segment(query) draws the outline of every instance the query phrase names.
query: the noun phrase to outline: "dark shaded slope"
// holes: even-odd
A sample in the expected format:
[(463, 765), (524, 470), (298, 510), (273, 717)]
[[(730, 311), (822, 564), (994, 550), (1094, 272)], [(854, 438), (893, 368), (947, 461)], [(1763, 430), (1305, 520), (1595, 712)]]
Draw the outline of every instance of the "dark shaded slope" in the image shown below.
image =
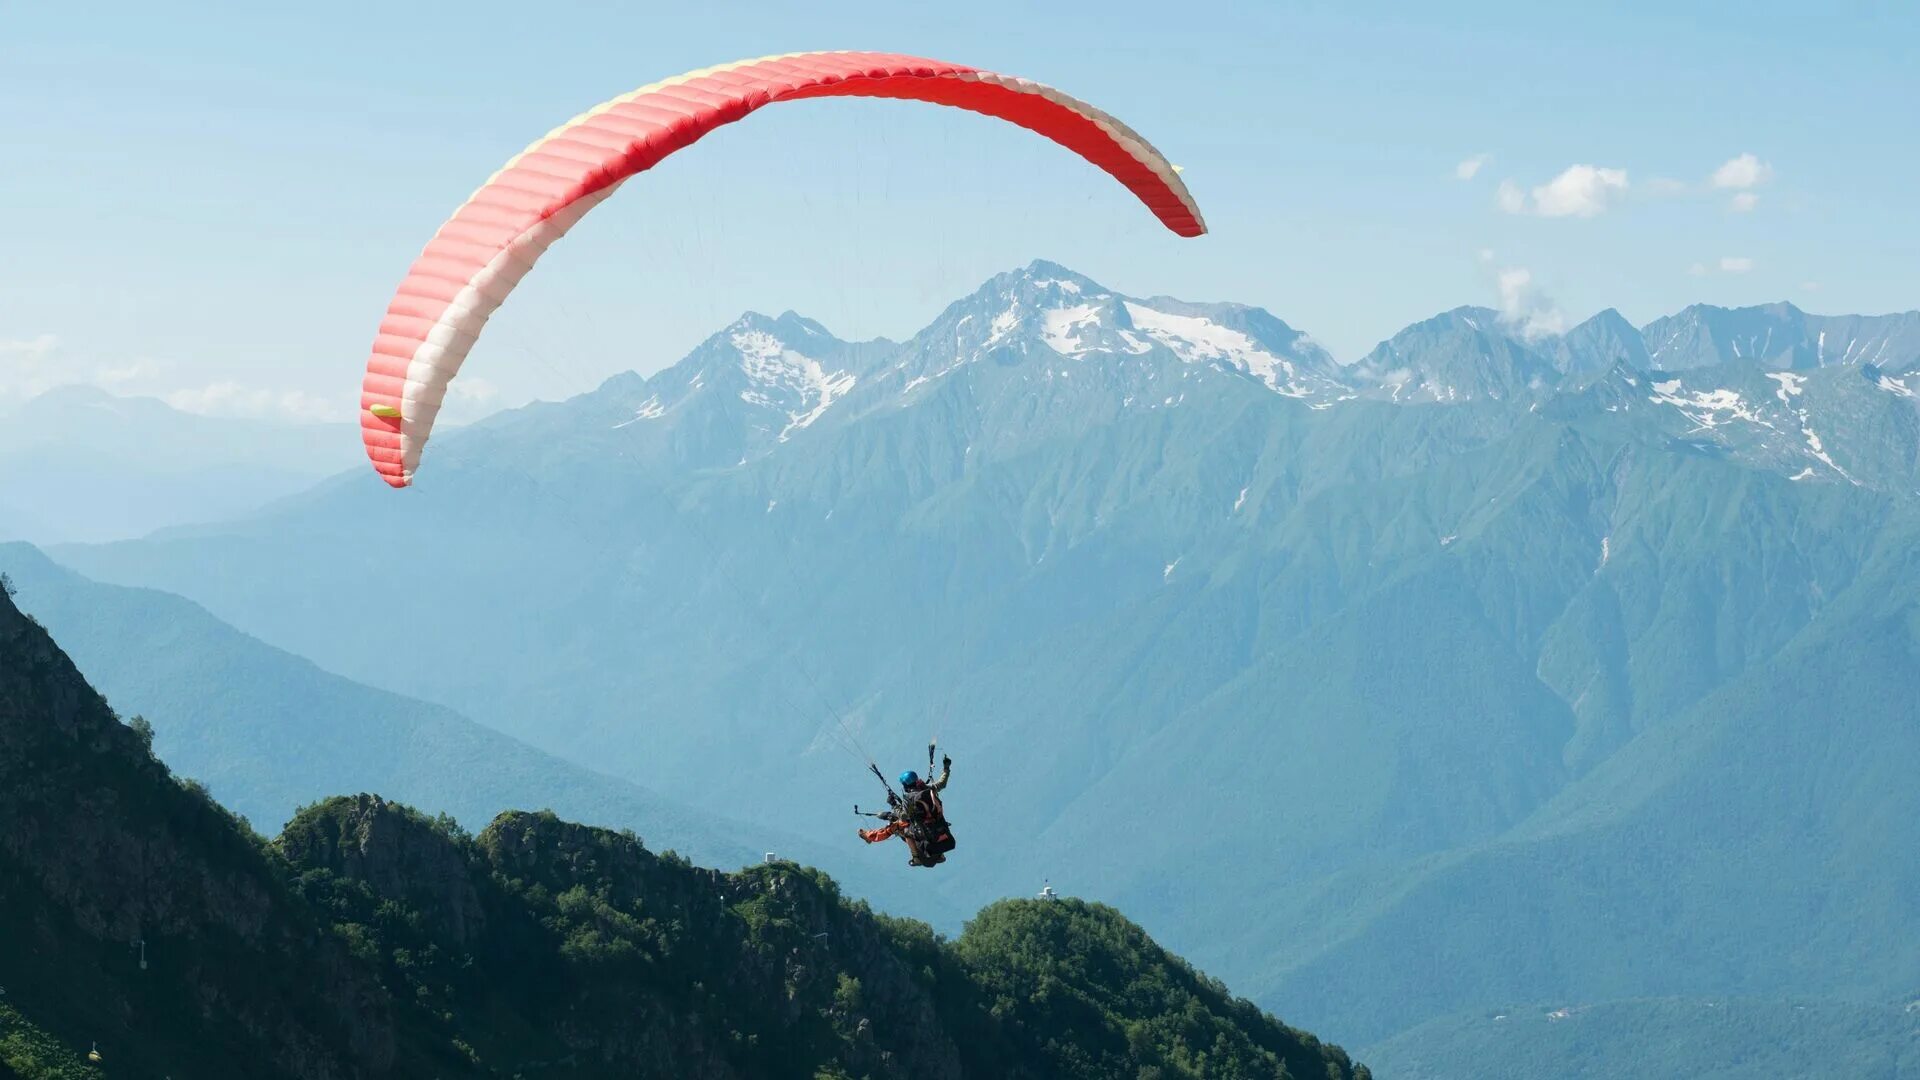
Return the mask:
[[(137, 732), (121, 724), (40, 628), (0, 597), (0, 888), (0, 960), (10, 1008), (77, 1047), (95, 1041), (132, 1076), (157, 1074), (167, 1062), (194, 1062), (200, 1074), (343, 1077), (390, 1070), (397, 1054), (391, 1000), (375, 979), (287, 893), (265, 852), (201, 791), (175, 783)], [(141, 971), (137, 943), (144, 939), (151, 966)]]
[[(1048, 1060), (1056, 1077), (1090, 1080), (1124, 1076), (1251, 1077), (1255, 1076), (1336, 1077), (1348, 1071), (1347, 1057), (1337, 1048), (1325, 1047), (1313, 1036), (1275, 1022), (1249, 1002), (1233, 997), (1224, 986), (1162, 950), (1137, 926), (1106, 905), (1066, 901), (1002, 901), (983, 910), (955, 945), (959, 962), (989, 1013), (1010, 1019), (1003, 1029), (1017, 1060)], [(1064, 1030), (1076, 1033), (1069, 1042), (1059, 1039)]]

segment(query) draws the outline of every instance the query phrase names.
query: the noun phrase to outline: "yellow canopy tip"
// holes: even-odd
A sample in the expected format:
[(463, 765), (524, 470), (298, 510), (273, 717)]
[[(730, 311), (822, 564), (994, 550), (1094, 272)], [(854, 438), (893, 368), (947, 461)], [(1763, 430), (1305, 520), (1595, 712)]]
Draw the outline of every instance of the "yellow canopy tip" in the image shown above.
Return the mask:
[(400, 410), (394, 406), (382, 404), (376, 404), (368, 407), (369, 414), (385, 419), (399, 419), (403, 417)]

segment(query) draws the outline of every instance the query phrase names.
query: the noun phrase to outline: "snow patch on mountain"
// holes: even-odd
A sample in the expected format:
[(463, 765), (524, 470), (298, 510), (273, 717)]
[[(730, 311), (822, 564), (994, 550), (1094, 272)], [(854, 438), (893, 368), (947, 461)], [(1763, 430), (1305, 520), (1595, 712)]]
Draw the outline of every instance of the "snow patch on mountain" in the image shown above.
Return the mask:
[[(1806, 480), (1824, 469), (1858, 486), (1861, 482), (1835, 460), (1815, 428), (1807, 391), (1810, 377), (1797, 371), (1768, 371), (1763, 377), (1774, 385), (1772, 394), (1752, 402), (1730, 387), (1687, 388), (1680, 377), (1652, 383), (1653, 403), (1673, 407), (1694, 426), (1688, 435), (1709, 431), (1723, 444), (1743, 454), (1759, 454), (1758, 460), (1771, 460), (1784, 471), (1790, 461), (1797, 466), (1810, 457), (1818, 465), (1804, 466), (1791, 479)], [(1787, 437), (1787, 442), (1777, 451), (1765, 435), (1769, 432)]]
[(985, 344), (986, 348), (996, 344), (1018, 327), (1021, 321), (1017, 304), (994, 316), (990, 326), (991, 333)]
[(803, 355), (763, 329), (736, 330), (729, 339), (741, 357), (741, 369), (754, 386), (739, 393), (742, 401), (783, 412), (790, 421), (777, 437), (783, 443), (797, 430), (813, 425), (836, 401), (852, 389), (858, 377), (850, 371), (829, 371), (816, 359)]
[[(1081, 304), (1069, 307), (1054, 308), (1043, 312), (1043, 339), (1054, 351), (1067, 356), (1080, 357), (1097, 347), (1097, 336), (1092, 343), (1083, 343), (1081, 336), (1083, 331), (1089, 330), (1096, 334), (1100, 328), (1100, 311), (1092, 304)], [(1073, 292), (1080, 291), (1076, 285)]]
[(966, 361), (958, 361), (929, 375), (920, 375), (913, 378), (906, 383), (902, 390), (901, 396), (905, 397), (918, 387), (933, 381), (943, 378), (963, 365)]
[(637, 422), (659, 418), (665, 414), (666, 409), (661, 403), (657, 392), (641, 404), (632, 418), (615, 425), (615, 429), (623, 428)]
[(1790, 372), (1772, 372), (1767, 374), (1768, 378), (1780, 384), (1776, 395), (1782, 403), (1792, 405), (1792, 399), (1803, 393), (1806, 380), (1806, 376)]
[(1653, 383), (1654, 394), (1650, 399), (1653, 403), (1673, 406), (1695, 424), (1695, 430), (1710, 430), (1736, 420), (1772, 427), (1765, 417), (1748, 405), (1738, 392), (1727, 388), (1717, 388), (1709, 390), (1687, 390), (1679, 379)]
[(1134, 327), (1156, 340), (1187, 363), (1218, 363), (1254, 376), (1279, 395), (1297, 398), (1311, 396), (1316, 388), (1301, 380), (1295, 366), (1289, 361), (1266, 350), (1247, 335), (1203, 317), (1173, 314), (1129, 301), (1123, 304)]
[(1860, 483), (1833, 460), (1826, 451), (1819, 436), (1807, 422), (1806, 415), (1803, 410), (1801, 414), (1803, 423), (1802, 432), (1808, 449), (1812, 456), (1858, 487)]

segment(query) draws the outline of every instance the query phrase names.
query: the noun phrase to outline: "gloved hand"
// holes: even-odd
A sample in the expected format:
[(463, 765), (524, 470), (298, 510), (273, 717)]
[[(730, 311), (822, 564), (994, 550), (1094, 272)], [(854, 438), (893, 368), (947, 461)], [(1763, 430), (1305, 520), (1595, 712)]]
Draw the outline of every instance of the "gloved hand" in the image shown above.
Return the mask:
[(941, 761), (943, 771), (950, 770), (951, 762), (951, 758), (943, 754)]

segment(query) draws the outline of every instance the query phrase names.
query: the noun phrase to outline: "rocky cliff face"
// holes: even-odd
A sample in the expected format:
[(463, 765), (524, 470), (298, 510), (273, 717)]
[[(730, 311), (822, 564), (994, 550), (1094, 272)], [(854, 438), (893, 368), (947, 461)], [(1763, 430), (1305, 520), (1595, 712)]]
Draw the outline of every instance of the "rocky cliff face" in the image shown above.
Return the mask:
[(416, 815), (375, 795), (363, 795), (334, 802), (336, 813), (305, 813), (277, 842), (282, 853), (298, 866), (322, 870), (367, 884), (376, 894), (405, 904), (418, 913), (446, 940), (463, 944), (478, 938), (485, 931), (486, 917), (464, 861), (444, 832), (424, 827)]

